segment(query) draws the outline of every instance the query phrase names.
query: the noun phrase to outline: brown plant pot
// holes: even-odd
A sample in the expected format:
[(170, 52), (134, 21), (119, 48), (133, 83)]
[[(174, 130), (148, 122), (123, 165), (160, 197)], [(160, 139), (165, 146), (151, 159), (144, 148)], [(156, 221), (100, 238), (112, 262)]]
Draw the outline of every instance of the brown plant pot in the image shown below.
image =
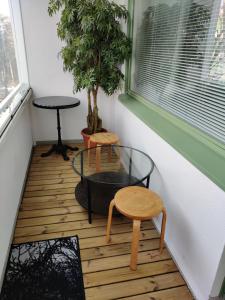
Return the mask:
[[(81, 132), (82, 137), (83, 135), (84, 144), (85, 148), (88, 148), (88, 143), (90, 136), (90, 134), (88, 134), (88, 128), (84, 128)], [(103, 128), (102, 128), (101, 132), (107, 132), (107, 130)], [(90, 146), (92, 147), (96, 146), (94, 145), (94, 144)]]

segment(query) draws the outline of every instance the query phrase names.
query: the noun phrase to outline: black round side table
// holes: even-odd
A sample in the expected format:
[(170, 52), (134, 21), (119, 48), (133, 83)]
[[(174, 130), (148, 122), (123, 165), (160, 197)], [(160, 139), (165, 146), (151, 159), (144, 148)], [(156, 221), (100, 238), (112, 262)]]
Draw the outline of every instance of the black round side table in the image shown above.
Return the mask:
[(71, 147), (62, 143), (61, 135), (60, 116), (60, 110), (62, 109), (66, 109), (73, 108), (80, 105), (80, 101), (77, 99), (72, 97), (60, 96), (51, 96), (49, 97), (45, 97), (37, 98), (33, 100), (33, 105), (36, 107), (44, 109), (53, 109), (57, 111), (57, 124), (58, 136), (58, 140), (57, 144), (53, 145), (46, 153), (41, 154), (42, 157), (46, 157), (50, 155), (54, 152), (63, 156), (64, 160), (69, 160), (69, 158), (67, 155), (67, 150), (77, 151), (79, 149), (76, 147)]

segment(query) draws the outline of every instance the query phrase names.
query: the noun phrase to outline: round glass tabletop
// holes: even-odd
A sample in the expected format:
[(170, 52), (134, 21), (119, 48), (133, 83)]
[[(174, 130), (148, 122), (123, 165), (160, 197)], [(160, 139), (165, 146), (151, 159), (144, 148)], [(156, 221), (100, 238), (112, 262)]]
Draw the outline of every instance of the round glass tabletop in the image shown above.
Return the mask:
[(87, 180), (95, 183), (110, 184), (121, 186), (134, 185), (138, 184), (146, 179), (147, 181), (150, 176), (152, 172), (154, 167), (154, 163), (150, 157), (142, 151), (127, 146), (111, 145), (107, 146), (100, 146), (87, 149), (81, 151), (76, 154), (73, 161), (73, 167), (76, 173)]

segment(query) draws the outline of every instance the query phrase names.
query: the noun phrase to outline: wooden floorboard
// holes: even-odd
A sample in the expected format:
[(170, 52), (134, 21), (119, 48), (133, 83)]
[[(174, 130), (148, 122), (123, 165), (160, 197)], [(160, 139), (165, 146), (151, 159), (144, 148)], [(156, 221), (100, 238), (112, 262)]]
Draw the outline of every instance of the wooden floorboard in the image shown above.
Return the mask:
[[(144, 278), (126, 281), (105, 285), (90, 288), (86, 288), (86, 293), (87, 299), (96, 300), (123, 299), (135, 295), (133, 299), (137, 299), (141, 300), (145, 299), (152, 300), (169, 300), (168, 295), (170, 295), (170, 288), (173, 287), (184, 286), (185, 284), (181, 276), (178, 272), (173, 272), (175, 273), (164, 274), (146, 277)], [(151, 292), (164, 289), (163, 292), (164, 292), (163, 297), (154, 298), (152, 294), (151, 298)], [(191, 298), (180, 298), (181, 293), (178, 291), (173, 293), (173, 298), (169, 299), (178, 300), (193, 299)]]
[[(138, 267), (136, 272), (129, 269), (130, 257), (130, 247), (132, 228), (131, 221), (123, 217), (114, 218), (113, 222), (111, 243), (106, 245), (105, 234), (107, 218), (100, 215), (95, 215), (92, 224), (88, 223), (86, 210), (79, 205), (74, 196), (74, 189), (80, 178), (74, 171), (72, 166), (73, 152), (69, 150), (70, 161), (65, 162), (61, 157), (55, 154), (41, 159), (40, 154), (48, 150), (51, 145), (38, 145), (34, 150), (23, 199), (19, 212), (14, 238), (14, 243), (20, 243), (75, 235), (79, 236), (85, 291), (87, 300), (129, 299), (134, 300), (189, 300), (193, 298), (167, 249), (163, 248), (163, 252), (160, 256), (158, 249), (159, 245), (159, 235), (151, 221), (146, 221), (142, 223), (138, 260)], [(80, 143), (79, 148), (83, 147)]]

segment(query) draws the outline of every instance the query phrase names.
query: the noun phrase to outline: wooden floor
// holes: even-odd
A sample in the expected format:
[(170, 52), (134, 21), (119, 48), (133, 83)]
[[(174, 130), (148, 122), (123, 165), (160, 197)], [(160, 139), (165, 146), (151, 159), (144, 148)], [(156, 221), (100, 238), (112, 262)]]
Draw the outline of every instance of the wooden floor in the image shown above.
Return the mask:
[[(79, 179), (71, 167), (71, 161), (65, 162), (61, 157), (54, 155), (47, 158), (41, 158), (40, 153), (47, 150), (49, 146), (43, 145), (35, 148), (33, 155), (23, 199), (18, 217), (14, 240), (15, 243), (34, 241), (78, 234), (80, 241), (81, 255), (86, 298), (94, 300), (120, 299), (145, 300), (186, 300), (193, 299), (181, 275), (166, 249), (165, 248), (161, 256), (158, 252), (159, 236), (151, 222), (143, 222), (138, 260), (138, 271), (130, 271), (129, 266), (131, 233), (132, 229), (130, 221), (126, 219), (114, 219), (112, 229), (112, 242), (109, 246), (105, 244), (106, 216), (94, 216), (93, 224), (87, 223), (87, 213), (77, 202), (74, 198), (74, 188)], [(74, 154), (72, 152), (68, 154), (72, 158)]]

